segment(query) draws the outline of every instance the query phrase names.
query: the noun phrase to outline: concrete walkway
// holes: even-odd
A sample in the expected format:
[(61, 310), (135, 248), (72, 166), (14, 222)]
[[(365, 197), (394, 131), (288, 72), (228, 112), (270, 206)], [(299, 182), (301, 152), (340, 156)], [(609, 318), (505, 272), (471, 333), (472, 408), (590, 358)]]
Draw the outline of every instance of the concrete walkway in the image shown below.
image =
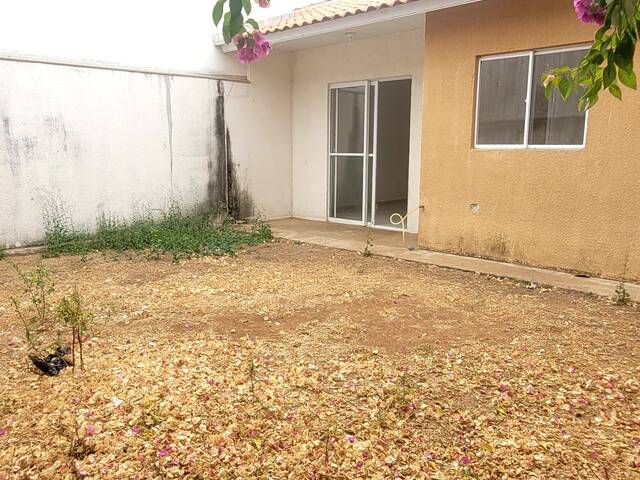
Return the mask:
[[(401, 232), (373, 229), (364, 227), (290, 218), (271, 221), (271, 225), (275, 236), (295, 241), (354, 251), (362, 252), (365, 246), (368, 233), (373, 244), (369, 251), (376, 255), (467, 271), (482, 273), (566, 289), (580, 291), (608, 297), (613, 297), (620, 282), (597, 278), (583, 278), (567, 273), (532, 267), (424, 250), (414, 249), (417, 241), (416, 235), (406, 234), (406, 247), (402, 242)], [(628, 283), (625, 285), (633, 301), (640, 302), (640, 285)]]

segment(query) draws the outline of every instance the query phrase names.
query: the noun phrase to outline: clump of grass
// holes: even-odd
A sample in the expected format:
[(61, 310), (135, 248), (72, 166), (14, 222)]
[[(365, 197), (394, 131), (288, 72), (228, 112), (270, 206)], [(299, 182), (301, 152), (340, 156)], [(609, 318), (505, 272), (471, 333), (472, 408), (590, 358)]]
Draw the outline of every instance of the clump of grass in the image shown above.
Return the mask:
[(630, 294), (626, 288), (625, 282), (621, 282), (617, 287), (615, 291), (614, 302), (617, 305), (629, 305), (631, 302), (631, 298)]
[(202, 209), (185, 215), (177, 206), (172, 206), (157, 217), (147, 214), (130, 221), (104, 216), (99, 219), (95, 233), (90, 233), (71, 227), (65, 221), (50, 221), (45, 224), (46, 255), (55, 256), (65, 253), (85, 255), (91, 251), (150, 251), (156, 253), (172, 253), (174, 260), (186, 257), (199, 256), (233, 254), (239, 245), (264, 243), (272, 238), (270, 226), (262, 220), (255, 221), (250, 229), (238, 228), (231, 219), (224, 219), (221, 224), (213, 224), (214, 212), (209, 209)]
[(627, 251), (624, 263), (624, 268), (621, 281), (615, 290), (615, 294), (613, 299), (615, 304), (620, 305), (629, 305), (631, 302), (631, 297), (626, 287), (625, 282), (627, 275), (629, 255)]
[(2, 246), (0, 246), (0, 261), (6, 258), (6, 252), (4, 247)]

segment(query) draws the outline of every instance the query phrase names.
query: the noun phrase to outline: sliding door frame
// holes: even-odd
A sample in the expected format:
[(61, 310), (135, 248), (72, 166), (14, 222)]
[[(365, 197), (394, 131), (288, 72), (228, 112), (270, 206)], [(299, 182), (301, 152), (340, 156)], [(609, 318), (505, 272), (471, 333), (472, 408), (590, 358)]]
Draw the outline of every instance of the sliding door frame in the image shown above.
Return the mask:
[[(329, 84), (327, 127), (328, 136), (327, 149), (327, 200), (326, 204), (327, 218), (329, 222), (366, 226), (380, 229), (397, 231), (399, 227), (376, 224), (376, 188), (377, 174), (378, 119), (379, 83), (403, 80), (410, 80), (413, 88), (413, 75), (405, 75), (360, 81)], [(365, 86), (364, 131), (363, 153), (346, 153), (332, 152), (332, 142), (337, 148), (338, 122), (338, 108), (332, 104), (332, 91), (337, 89), (356, 86)], [(363, 166), (363, 178), (362, 221), (343, 219), (336, 217), (337, 177), (337, 157), (361, 157)], [(331, 115), (335, 115), (335, 136), (331, 138)], [(369, 176), (371, 176), (371, 202), (368, 201), (369, 197)], [(373, 93), (373, 111), (370, 111), (370, 97)], [(369, 172), (369, 159), (372, 159), (372, 168)], [(373, 120), (371, 131), (369, 127), (371, 116)], [(372, 139), (371, 152), (369, 147), (370, 135)], [(332, 161), (335, 174), (332, 179)], [(409, 180), (407, 176), (407, 187), (409, 187)], [(330, 196), (333, 192), (333, 203)], [(339, 98), (336, 94), (336, 104)], [(330, 182), (334, 182), (333, 189)], [(334, 208), (331, 213), (332, 203)], [(410, 126), (412, 122), (410, 117)]]
[[(333, 84), (329, 85), (329, 109), (327, 131), (329, 132), (327, 150), (328, 154), (327, 173), (327, 213), (327, 218), (329, 222), (357, 225), (366, 225), (368, 209), (367, 203), (368, 193), (368, 179), (367, 175), (369, 152), (369, 129), (368, 125), (370, 112), (369, 111), (369, 81), (352, 82)], [(350, 87), (363, 87), (364, 91), (363, 146), (363, 151), (354, 153), (342, 153), (337, 151), (339, 126), (338, 111), (339, 96), (336, 92), (335, 102), (336, 106), (332, 105), (332, 91)], [(357, 157), (362, 159), (362, 205), (361, 220), (350, 220), (337, 217), (338, 161), (339, 157)], [(331, 138), (331, 118), (333, 114), (335, 121), (334, 138)], [(329, 196), (333, 193), (333, 201)], [(334, 144), (336, 152), (332, 151)], [(333, 204), (333, 213), (330, 209)], [(333, 189), (331, 184), (333, 181)]]

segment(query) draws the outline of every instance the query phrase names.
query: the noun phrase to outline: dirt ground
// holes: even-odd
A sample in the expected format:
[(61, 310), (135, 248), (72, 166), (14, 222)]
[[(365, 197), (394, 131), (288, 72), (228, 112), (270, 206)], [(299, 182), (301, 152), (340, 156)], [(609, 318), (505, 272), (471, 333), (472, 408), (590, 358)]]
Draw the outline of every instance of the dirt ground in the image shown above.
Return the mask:
[[(95, 254), (42, 260), (55, 277), (57, 295), (77, 287), (96, 318), (96, 330), (86, 343), (86, 372), (63, 371), (57, 378), (38, 375), (30, 365), (21, 329), (9, 299), (19, 291), (19, 281), (8, 260), (0, 261), (0, 358), (3, 372), (0, 387), (0, 479), (154, 478), (227, 479), (392, 479), (625, 479), (640, 478), (640, 311), (637, 306), (616, 306), (606, 299), (450, 270), (290, 242), (276, 242), (242, 251), (233, 257), (191, 259), (175, 264), (168, 258), (153, 260), (141, 255)], [(37, 265), (37, 255), (9, 259), (25, 267)]]

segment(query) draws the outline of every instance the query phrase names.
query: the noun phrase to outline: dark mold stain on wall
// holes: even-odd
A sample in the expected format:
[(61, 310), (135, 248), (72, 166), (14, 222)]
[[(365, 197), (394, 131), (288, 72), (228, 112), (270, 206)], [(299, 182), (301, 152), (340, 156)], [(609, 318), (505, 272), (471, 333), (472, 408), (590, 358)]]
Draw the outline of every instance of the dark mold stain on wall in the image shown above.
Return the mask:
[(242, 219), (254, 215), (254, 205), (248, 192), (239, 187), (235, 166), (233, 162), (230, 133), (226, 124), (224, 86), (223, 81), (217, 80), (217, 92), (215, 104), (214, 132), (215, 150), (215, 163), (211, 158), (214, 149), (210, 149), (210, 158), (208, 164), (208, 200), (210, 205), (222, 207), (225, 212), (235, 219)]

